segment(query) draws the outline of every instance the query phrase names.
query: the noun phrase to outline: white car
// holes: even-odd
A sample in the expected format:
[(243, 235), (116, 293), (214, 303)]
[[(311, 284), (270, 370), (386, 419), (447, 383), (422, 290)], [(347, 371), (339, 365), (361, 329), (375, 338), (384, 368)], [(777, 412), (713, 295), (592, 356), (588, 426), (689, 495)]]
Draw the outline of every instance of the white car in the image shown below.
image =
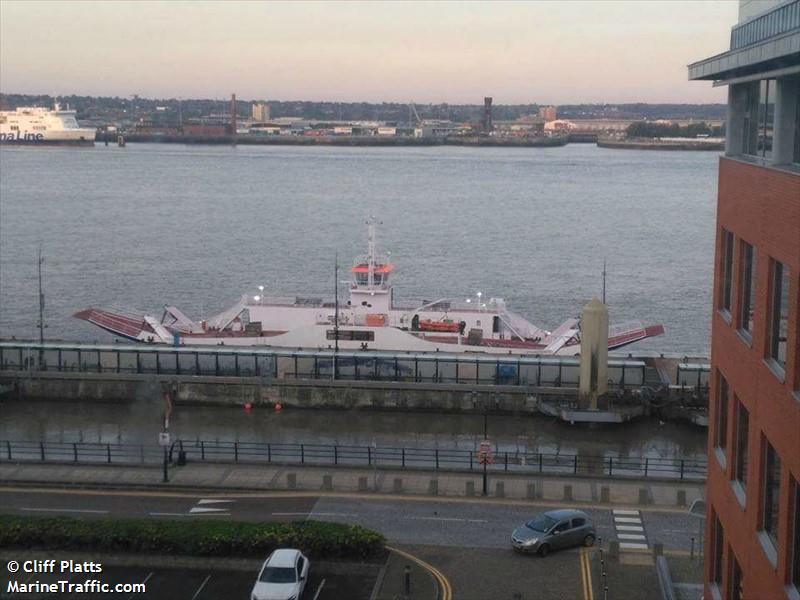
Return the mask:
[(251, 600), (300, 600), (308, 578), (309, 561), (298, 549), (277, 549), (266, 559), (251, 593)]

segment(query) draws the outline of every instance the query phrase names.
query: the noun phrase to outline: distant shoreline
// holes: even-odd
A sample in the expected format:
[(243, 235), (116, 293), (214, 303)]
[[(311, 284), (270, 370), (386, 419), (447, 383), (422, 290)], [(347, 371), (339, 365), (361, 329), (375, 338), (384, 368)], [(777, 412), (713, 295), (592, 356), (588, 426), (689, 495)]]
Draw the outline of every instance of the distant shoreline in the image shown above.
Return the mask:
[(655, 150), (680, 150), (703, 151), (722, 151), (724, 148), (724, 142), (708, 142), (699, 140), (673, 141), (666, 141), (655, 139), (651, 140), (641, 139), (622, 140), (610, 139), (597, 139), (597, 147), (616, 149)]

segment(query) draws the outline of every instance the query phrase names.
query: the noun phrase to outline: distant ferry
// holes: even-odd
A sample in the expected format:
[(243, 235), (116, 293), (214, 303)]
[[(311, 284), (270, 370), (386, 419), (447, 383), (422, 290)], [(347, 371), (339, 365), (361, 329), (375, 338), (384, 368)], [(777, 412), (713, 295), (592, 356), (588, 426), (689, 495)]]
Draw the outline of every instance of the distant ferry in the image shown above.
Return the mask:
[[(396, 302), (390, 280), (394, 266), (387, 256), (379, 256), (375, 249), (375, 223), (370, 219), (368, 253), (353, 262), (349, 287), (349, 299), (344, 303), (332, 298), (302, 296), (272, 297), (264, 295), (262, 285), (256, 295), (245, 294), (235, 305), (216, 315), (198, 322), (190, 319), (174, 306), (166, 306), (160, 320), (153, 316), (120, 309), (87, 308), (74, 315), (118, 336), (146, 343), (178, 345), (218, 345), (318, 349), (337, 347), (341, 349), (422, 352), (480, 352), (502, 354), (572, 355), (580, 352), (580, 319), (569, 319), (553, 331), (541, 329), (507, 308), (501, 298), (484, 299), (479, 291), (475, 297), (460, 301), (449, 298), (412, 303)], [(663, 325), (644, 326), (637, 321), (609, 327), (609, 350), (664, 333)]]
[(54, 144), (75, 145), (93, 145), (95, 138), (95, 130), (91, 128), (83, 128), (78, 125), (75, 110), (62, 110), (57, 102), (52, 110), (41, 107), (19, 107), (12, 111), (0, 111), (0, 144), (50, 145)]

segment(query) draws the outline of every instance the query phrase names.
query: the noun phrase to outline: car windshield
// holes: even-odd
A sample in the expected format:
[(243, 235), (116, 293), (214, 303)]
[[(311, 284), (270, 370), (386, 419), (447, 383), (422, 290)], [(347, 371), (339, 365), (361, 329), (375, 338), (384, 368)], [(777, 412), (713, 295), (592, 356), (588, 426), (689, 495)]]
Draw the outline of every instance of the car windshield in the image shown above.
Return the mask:
[(526, 527), (535, 531), (546, 532), (550, 530), (557, 522), (556, 520), (546, 515), (541, 515), (531, 520), (526, 523)]
[(267, 566), (263, 571), (260, 578), (260, 582), (273, 583), (296, 583), (295, 569), (286, 567), (271, 567)]

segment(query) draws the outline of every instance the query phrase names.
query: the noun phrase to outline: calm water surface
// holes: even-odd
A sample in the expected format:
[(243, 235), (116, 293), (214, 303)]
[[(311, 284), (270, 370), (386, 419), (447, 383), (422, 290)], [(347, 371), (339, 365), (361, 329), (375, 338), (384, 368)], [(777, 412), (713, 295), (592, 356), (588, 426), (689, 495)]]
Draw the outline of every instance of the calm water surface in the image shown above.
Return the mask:
[(379, 246), (390, 251), (396, 264), (395, 297), (400, 298), (468, 297), (481, 290), (485, 297), (505, 297), (510, 306), (541, 326), (552, 328), (579, 311), (592, 295), (600, 295), (603, 258), (608, 260), (608, 297), (612, 321), (635, 319), (666, 324), (667, 335), (632, 346), (639, 350), (689, 353), (708, 352), (717, 153), (610, 150), (582, 144), (550, 149), (228, 147), (131, 144), (125, 148), (99, 146), (86, 149), (30, 148), (0, 150), (0, 336), (35, 337), (37, 316), (36, 252), (40, 244), (46, 257), (45, 270), (47, 337), (109, 341), (112, 337), (70, 316), (85, 306), (117, 304), (157, 313), (164, 304), (174, 304), (195, 318), (217, 312), (262, 283), (272, 293), (332, 293), (334, 251), (346, 261), (366, 250), (365, 218), (372, 213), (380, 219)]

